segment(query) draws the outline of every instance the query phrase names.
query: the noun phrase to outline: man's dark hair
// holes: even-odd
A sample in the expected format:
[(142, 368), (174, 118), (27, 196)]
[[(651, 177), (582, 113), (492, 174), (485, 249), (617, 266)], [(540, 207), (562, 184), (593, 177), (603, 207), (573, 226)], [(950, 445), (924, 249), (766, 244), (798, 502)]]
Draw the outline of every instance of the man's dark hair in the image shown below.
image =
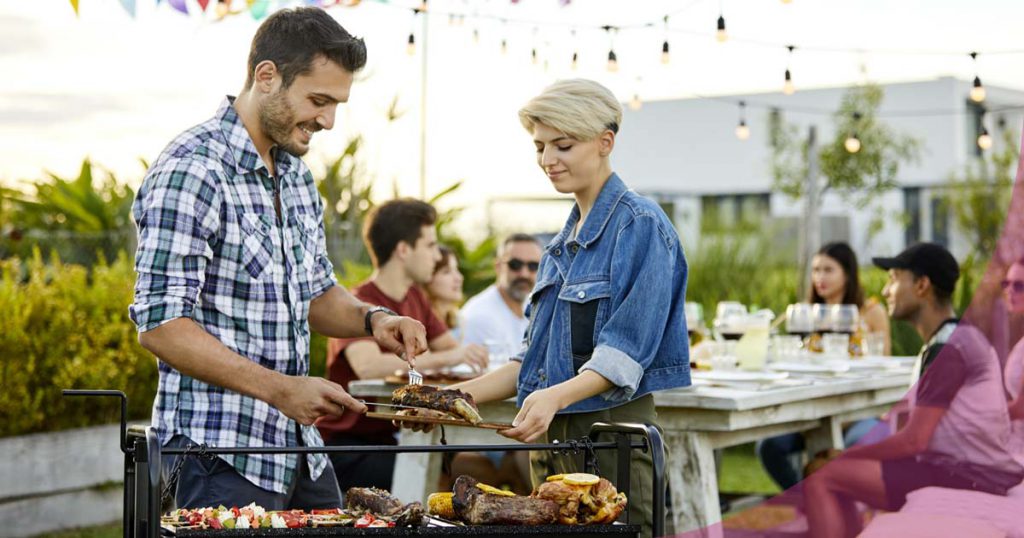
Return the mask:
[(362, 39), (353, 37), (336, 21), (322, 9), (314, 7), (301, 7), (292, 9), (284, 9), (275, 13), (262, 23), (253, 39), (248, 60), (248, 71), (245, 88), (251, 88), (256, 65), (264, 61), (272, 61), (281, 74), (284, 88), (288, 88), (297, 76), (311, 72), (313, 61), (322, 56), (354, 74), (366, 64), (366, 47)]
[(367, 215), (363, 231), (364, 241), (375, 267), (379, 268), (388, 262), (398, 244), (403, 241), (413, 247), (421, 235), (422, 227), (436, 224), (437, 214), (433, 206), (420, 200), (408, 198), (389, 201), (375, 208)]
[(503, 241), (499, 250), (499, 254), (503, 254), (507, 247), (513, 243), (524, 242), (533, 243), (543, 248), (543, 246), (539, 240), (533, 235), (524, 233), (515, 233), (510, 235)]

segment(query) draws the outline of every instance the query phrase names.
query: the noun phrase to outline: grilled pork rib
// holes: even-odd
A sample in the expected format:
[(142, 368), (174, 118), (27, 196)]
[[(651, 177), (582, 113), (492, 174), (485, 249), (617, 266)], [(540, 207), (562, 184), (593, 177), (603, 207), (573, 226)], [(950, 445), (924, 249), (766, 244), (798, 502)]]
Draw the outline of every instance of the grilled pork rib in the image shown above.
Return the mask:
[(454, 389), (441, 389), (437, 387), (426, 385), (407, 385), (394, 390), (392, 398), (392, 402), (397, 405), (425, 408), (448, 413), (464, 419), (473, 424), (478, 424), (483, 421), (470, 394)]
[(347, 508), (353, 510), (366, 510), (377, 516), (386, 518), (395, 522), (397, 526), (420, 525), (424, 512), (421, 503), (415, 502), (404, 505), (387, 491), (382, 489), (353, 487), (347, 490), (345, 498)]
[(476, 487), (477, 481), (469, 476), (464, 475), (457, 478), (453, 487), (453, 507), (456, 515), (469, 524), (480, 525), (540, 525), (554, 523), (558, 518), (558, 505), (553, 501), (542, 499), (520, 496), (509, 497), (486, 493)]

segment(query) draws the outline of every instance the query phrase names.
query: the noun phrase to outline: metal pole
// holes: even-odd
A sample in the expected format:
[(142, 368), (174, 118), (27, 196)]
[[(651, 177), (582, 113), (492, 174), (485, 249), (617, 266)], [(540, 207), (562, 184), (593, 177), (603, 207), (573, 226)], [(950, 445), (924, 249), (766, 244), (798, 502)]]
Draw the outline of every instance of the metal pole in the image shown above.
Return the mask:
[(421, 11), (420, 15), (422, 18), (422, 36), (421, 41), (422, 45), (421, 58), (421, 84), (420, 107), (420, 198), (426, 200), (426, 138), (427, 94), (428, 38), (429, 17), (427, 11)]
[(821, 236), (819, 177), (819, 166), (816, 145), (816, 127), (812, 125), (809, 128), (806, 159), (808, 163), (806, 182), (803, 230), (800, 236), (802, 240), (801, 251), (801, 268), (802, 272), (801, 287), (801, 297), (807, 297), (811, 284), (811, 263), (814, 253), (820, 248)]

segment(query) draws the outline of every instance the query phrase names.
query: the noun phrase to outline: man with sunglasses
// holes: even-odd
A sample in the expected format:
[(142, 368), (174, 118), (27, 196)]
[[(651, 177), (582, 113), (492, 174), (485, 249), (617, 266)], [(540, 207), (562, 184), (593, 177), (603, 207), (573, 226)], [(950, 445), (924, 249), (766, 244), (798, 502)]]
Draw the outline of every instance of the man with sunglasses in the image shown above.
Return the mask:
[(496, 282), (479, 294), (469, 299), (462, 310), (463, 320), (463, 339), (465, 343), (475, 343), (488, 346), (492, 351), (504, 352), (510, 356), (516, 353), (522, 341), (528, 322), (524, 315), (525, 302), (536, 282), (537, 271), (542, 254), (542, 246), (536, 238), (528, 234), (518, 233), (510, 236), (503, 242), (495, 259)]

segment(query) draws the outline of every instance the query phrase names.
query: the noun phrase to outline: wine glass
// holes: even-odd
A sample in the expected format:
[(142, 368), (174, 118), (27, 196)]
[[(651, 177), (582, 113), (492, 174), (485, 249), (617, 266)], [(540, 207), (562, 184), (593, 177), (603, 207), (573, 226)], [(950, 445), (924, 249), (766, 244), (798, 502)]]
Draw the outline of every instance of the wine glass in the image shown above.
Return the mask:
[(805, 303), (790, 304), (786, 310), (786, 332), (803, 338), (809, 335), (814, 329), (814, 321), (812, 309), (812, 305)]
[(813, 332), (824, 334), (822, 333), (832, 332), (832, 318), (830, 306), (822, 303), (816, 303), (812, 305)]
[(717, 304), (716, 311), (716, 318), (714, 323), (716, 330), (721, 337), (727, 340), (737, 340), (743, 335), (747, 312), (746, 307), (741, 303), (734, 301), (722, 301)]
[(841, 304), (839, 305), (832, 305), (831, 310), (832, 332), (848, 334), (852, 335), (855, 332), (859, 322), (859, 312), (857, 306), (853, 304)]

